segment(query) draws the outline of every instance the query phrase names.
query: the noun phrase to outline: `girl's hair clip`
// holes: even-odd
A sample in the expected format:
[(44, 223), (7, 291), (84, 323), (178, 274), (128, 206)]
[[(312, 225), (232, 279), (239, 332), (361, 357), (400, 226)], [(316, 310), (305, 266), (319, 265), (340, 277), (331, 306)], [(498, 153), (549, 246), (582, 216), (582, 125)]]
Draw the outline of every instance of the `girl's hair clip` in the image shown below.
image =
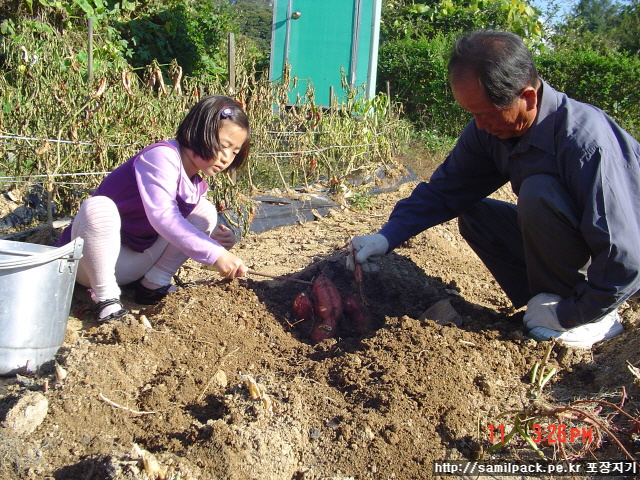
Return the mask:
[(233, 111), (231, 107), (226, 107), (221, 110), (221, 115), (220, 113), (221, 118), (226, 119), (231, 118), (233, 115)]

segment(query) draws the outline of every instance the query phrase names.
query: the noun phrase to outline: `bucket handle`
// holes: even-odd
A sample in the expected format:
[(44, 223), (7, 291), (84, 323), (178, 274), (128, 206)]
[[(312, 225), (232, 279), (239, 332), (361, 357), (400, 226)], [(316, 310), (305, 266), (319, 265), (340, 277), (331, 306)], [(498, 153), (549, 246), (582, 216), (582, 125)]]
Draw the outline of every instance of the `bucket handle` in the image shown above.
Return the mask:
[(0, 269), (5, 269), (31, 267), (45, 264), (69, 255), (76, 254), (66, 259), (72, 261), (78, 260), (82, 257), (81, 253), (83, 242), (83, 238), (79, 237), (74, 240), (74, 241), (62, 246), (46, 252), (31, 254), (27, 257), (16, 260), (15, 259), (0, 261)]

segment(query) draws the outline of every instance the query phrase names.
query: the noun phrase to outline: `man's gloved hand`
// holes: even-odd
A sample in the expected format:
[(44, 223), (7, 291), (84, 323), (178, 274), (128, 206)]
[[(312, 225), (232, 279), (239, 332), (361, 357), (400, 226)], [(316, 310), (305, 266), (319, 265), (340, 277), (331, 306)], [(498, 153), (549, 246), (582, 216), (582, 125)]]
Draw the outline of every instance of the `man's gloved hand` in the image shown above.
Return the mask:
[(560, 325), (559, 321), (556, 314), (556, 307), (558, 303), (563, 298), (558, 295), (546, 293), (540, 293), (532, 298), (528, 303), (526, 311), (523, 320), (526, 328), (530, 330), (536, 327), (542, 327), (557, 331), (566, 331), (567, 329)]
[(375, 264), (387, 253), (389, 246), (388, 240), (381, 234), (374, 234), (354, 237), (351, 242), (351, 248), (346, 260), (346, 265), (348, 269), (354, 271), (356, 263), (361, 265), (363, 271), (367, 272), (379, 270), (379, 265)]

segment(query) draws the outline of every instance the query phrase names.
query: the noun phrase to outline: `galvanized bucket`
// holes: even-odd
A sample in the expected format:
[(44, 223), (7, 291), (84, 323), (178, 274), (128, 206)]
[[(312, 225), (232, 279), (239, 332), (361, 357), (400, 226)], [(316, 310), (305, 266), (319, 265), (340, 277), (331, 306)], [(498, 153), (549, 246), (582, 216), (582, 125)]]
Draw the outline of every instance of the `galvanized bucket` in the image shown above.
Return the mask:
[(32, 372), (44, 363), (53, 359), (64, 340), (70, 307), (79, 260), (82, 256), (83, 239), (79, 238), (60, 248), (5, 240), (0, 240), (0, 375), (8, 375)]

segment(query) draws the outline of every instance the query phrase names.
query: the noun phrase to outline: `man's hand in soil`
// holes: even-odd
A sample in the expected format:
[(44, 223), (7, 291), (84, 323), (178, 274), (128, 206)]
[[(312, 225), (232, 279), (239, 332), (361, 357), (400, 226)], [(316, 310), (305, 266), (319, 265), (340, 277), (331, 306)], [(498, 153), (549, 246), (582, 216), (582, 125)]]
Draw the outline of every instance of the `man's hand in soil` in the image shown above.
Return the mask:
[(357, 263), (362, 266), (362, 270), (366, 272), (373, 271), (379, 271), (379, 265), (375, 264), (388, 252), (389, 244), (387, 240), (382, 234), (374, 234), (354, 237), (351, 242), (351, 248), (345, 264), (349, 270), (354, 270)]

